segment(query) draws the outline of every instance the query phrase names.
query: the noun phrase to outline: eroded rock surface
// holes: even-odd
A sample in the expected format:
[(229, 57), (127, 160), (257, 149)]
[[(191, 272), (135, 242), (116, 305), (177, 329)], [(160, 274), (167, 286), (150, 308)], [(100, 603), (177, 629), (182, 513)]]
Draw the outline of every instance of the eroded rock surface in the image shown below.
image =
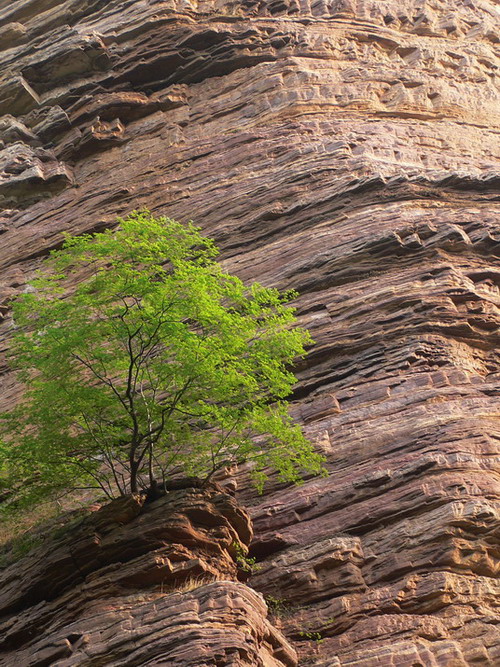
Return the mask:
[(26, 557), (4, 569), (0, 576), (0, 665), (130, 665), (163, 664), (198, 667), (215, 664), (240, 665), (296, 666), (295, 652), (266, 618), (267, 609), (262, 596), (238, 581), (238, 557), (245, 553), (252, 536), (249, 516), (219, 487), (212, 485), (205, 489), (190, 488), (173, 491), (151, 504), (144, 504), (144, 497), (136, 496), (119, 499), (84, 518), (77, 518), (47, 538)]
[[(95, 231), (114, 224), (115, 216), (142, 206), (182, 220), (194, 219), (222, 247), (225, 266), (242, 277), (301, 292), (296, 306), (317, 343), (301, 367), (293, 410), (319, 448), (327, 454), (330, 477), (285, 490), (271, 480), (262, 498), (249, 488), (244, 470), (236, 476), (239, 498), (250, 506), (255, 526), (254, 552), (263, 567), (250, 582), (276, 601), (277, 622), (301, 653), (304, 664), (322, 666), (499, 665), (498, 631), (499, 495), (498, 355), (499, 329), (500, 242), (498, 220), (498, 8), (489, 0), (310, 0), (190, 2), (143, 0), (0, 0), (0, 141), (0, 202), (6, 210), (0, 215), (0, 312), (5, 318), (0, 330), (0, 355), (9, 347), (9, 299), (26, 285), (43, 255), (61, 242), (61, 231)], [(1, 360), (2, 402), (8, 407), (20, 391)]]

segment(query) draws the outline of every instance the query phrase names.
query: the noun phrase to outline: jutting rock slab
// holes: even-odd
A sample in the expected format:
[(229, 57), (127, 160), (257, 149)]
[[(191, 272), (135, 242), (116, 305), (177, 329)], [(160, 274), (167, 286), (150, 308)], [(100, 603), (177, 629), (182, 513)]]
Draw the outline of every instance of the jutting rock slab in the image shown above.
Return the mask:
[(88, 516), (77, 518), (52, 535), (49, 529), (42, 543), (24, 558), (4, 569), (1, 575), (0, 624), (0, 665), (131, 665), (160, 664), (193, 666), (212, 665), (215, 658), (223, 665), (261, 665), (294, 667), (297, 663), (294, 650), (267, 619), (267, 609), (262, 596), (238, 581), (238, 556), (245, 552), (252, 535), (250, 520), (234, 499), (213, 483), (202, 489), (189, 487), (168, 492), (165, 497), (145, 505), (143, 496), (122, 497)]

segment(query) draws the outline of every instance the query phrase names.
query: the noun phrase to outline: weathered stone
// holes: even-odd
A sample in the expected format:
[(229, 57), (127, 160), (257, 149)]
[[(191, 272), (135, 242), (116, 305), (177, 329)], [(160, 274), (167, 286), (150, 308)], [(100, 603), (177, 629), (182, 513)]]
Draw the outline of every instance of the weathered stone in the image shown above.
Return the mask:
[(71, 124), (67, 114), (64, 110), (57, 106), (46, 106), (33, 111), (24, 118), (36, 135), (46, 142), (50, 142), (67, 130), (71, 128)]
[[(296, 653), (266, 619), (266, 607), (261, 596), (242, 584), (232, 583), (238, 572), (237, 555), (244, 553), (252, 535), (249, 519), (232, 498), (213, 483), (206, 488), (170, 490), (162, 499), (144, 505), (144, 495), (119, 498), (86, 518), (79, 517), (56, 535), (44, 534), (44, 543), (23, 559), (7, 567), (1, 575), (0, 618), (0, 665), (93, 665), (103, 662), (114, 665), (134, 665), (163, 660), (164, 664), (201, 666), (212, 664), (215, 655), (221, 664), (283, 666), (296, 667)], [(130, 628), (124, 635), (119, 628)]]
[(40, 148), (31, 148), (23, 142), (16, 142), (0, 150), (0, 204), (7, 208), (14, 205), (21, 208), (27, 207), (40, 199), (47, 197), (73, 183), (71, 170), (68, 166), (57, 160), (52, 151)]
[[(30, 561), (24, 561), (22, 576), (17, 565), (11, 566), (1, 574), (0, 614), (12, 613), (28, 603), (32, 605), (42, 600), (52, 600), (79, 581), (86, 581), (89, 575), (94, 581), (100, 568), (117, 570), (115, 563), (122, 565), (114, 576), (117, 581), (133, 579), (139, 585), (142, 575), (137, 574), (143, 569), (137, 561), (129, 573), (126, 564), (133, 560), (144, 559), (159, 573), (154, 577), (166, 587), (181, 582), (191, 574), (184, 565), (196, 562), (196, 576), (205, 574), (234, 577), (236, 573), (236, 566), (232, 559), (236, 543), (244, 551), (252, 536), (248, 517), (237, 505), (235, 500), (216, 487), (205, 489), (193, 489), (172, 491), (156, 503), (144, 505), (144, 497), (120, 498), (64, 532), (60, 540), (40, 547), (34, 552)], [(174, 574), (178, 568), (169, 561), (182, 563), (180, 576)], [(174, 556), (178, 544), (180, 556)], [(182, 545), (193, 548), (192, 552), (185, 549)]]
[(2, 81), (0, 79), (0, 114), (9, 114), (20, 115), (32, 109), (38, 105), (40, 101), (39, 97), (26, 80), (21, 76), (15, 76), (13, 77), (8, 77)]
[(27, 29), (20, 23), (13, 22), (0, 26), (0, 50), (12, 47), (27, 38)]
[[(498, 439), (500, 237), (498, 229), (498, 12), (493, 2), (393, 0), (294, 0), (233, 2), (22, 0), (0, 3), (0, 21), (21, 26), (1, 53), (0, 113), (17, 117), (58, 159), (71, 161), (75, 186), (54, 192), (38, 179), (44, 198), (22, 189), (6, 195), (0, 250), (4, 320), (0, 328), (0, 355), (9, 347), (9, 298), (23, 288), (45, 254), (60, 243), (62, 231), (89, 232), (115, 225), (115, 216), (143, 206), (185, 221), (192, 219), (221, 246), (224, 267), (246, 279), (298, 290), (298, 315), (317, 343), (299, 366), (300, 381), (291, 410), (327, 458), (330, 476), (289, 490), (272, 477), (261, 498), (250, 488), (246, 466), (225, 481), (250, 508), (256, 528), (252, 549), (262, 568), (250, 581), (288, 609), (277, 622), (298, 647), (306, 664), (321, 666), (499, 664), (498, 605), (495, 588), (498, 571)], [(43, 661), (87, 639), (62, 633), (38, 646)], [(121, 572), (127, 580), (168, 569), (166, 551), (158, 562), (153, 555)], [(3, 405), (12, 405), (20, 390), (1, 361)], [(114, 645), (129, 646), (126, 637), (143, 623), (120, 621), (112, 627)], [(209, 643), (207, 665), (218, 660), (216, 641)], [(102, 644), (95, 659), (114, 664)], [(145, 665), (168, 660), (138, 654)], [(221, 664), (240, 664), (221, 649)], [(117, 572), (109, 586), (125, 586)], [(220, 601), (218, 582), (209, 594)]]
[(4, 145), (12, 143), (21, 142), (33, 146), (40, 146), (42, 142), (37, 135), (33, 133), (30, 129), (10, 115), (5, 115), (0, 118), (0, 140)]
[[(159, 664), (183, 667), (210, 667), (215, 664), (236, 666), (297, 667), (296, 653), (282, 636), (266, 619), (266, 606), (261, 596), (244, 585), (228, 581), (218, 581), (207, 584), (193, 582), (193, 590), (169, 594), (158, 591), (111, 598), (104, 604), (90, 602), (76, 614), (72, 623), (62, 628), (56, 618), (50, 628), (50, 637), (42, 636), (28, 648), (17, 652), (15, 659), (20, 664), (41, 666), (49, 664), (64, 667), (104, 664), (112, 666)], [(11, 665), (8, 661), (0, 664)]]

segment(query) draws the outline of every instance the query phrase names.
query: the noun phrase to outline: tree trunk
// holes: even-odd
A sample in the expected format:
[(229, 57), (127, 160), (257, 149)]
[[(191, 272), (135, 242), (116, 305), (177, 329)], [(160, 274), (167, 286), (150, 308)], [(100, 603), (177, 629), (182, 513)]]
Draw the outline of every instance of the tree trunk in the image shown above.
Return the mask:
[(133, 495), (138, 492), (137, 476), (138, 469), (138, 465), (132, 456), (130, 462), (130, 491)]

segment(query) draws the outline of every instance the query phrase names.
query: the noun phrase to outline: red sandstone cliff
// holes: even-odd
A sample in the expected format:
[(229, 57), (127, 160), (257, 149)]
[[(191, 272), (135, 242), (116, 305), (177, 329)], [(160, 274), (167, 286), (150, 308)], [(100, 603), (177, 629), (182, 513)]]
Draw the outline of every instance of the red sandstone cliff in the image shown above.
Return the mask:
[[(309, 666), (324, 667), (499, 665), (498, 598), (499, 523), (498, 441), (500, 236), (495, 211), (499, 188), (498, 91), (494, 81), (498, 65), (499, 15), (493, 1), (481, 0), (291, 0), (231, 2), (151, 0), (0, 0), (0, 311), (6, 316), (0, 328), (0, 356), (9, 341), (8, 299), (25, 285), (42, 256), (61, 241), (61, 231), (94, 231), (114, 223), (115, 216), (141, 206), (183, 220), (193, 219), (222, 247), (225, 267), (243, 278), (299, 290), (298, 310), (317, 343), (301, 369), (293, 410), (310, 436), (328, 456), (330, 477), (285, 490), (271, 484), (260, 498), (246, 484), (244, 470), (237, 475), (239, 500), (251, 509), (255, 534), (252, 550), (262, 566), (249, 583), (274, 603), (275, 623)], [(4, 612), (3, 624), (29, 623), (16, 637), (19, 665), (186, 664), (189, 651), (163, 662), (150, 649), (160, 639), (150, 627), (199, 629), (182, 637), (205, 650), (202, 665), (294, 664), (293, 649), (266, 620), (263, 600), (244, 584), (217, 582), (173, 598), (154, 592), (145, 579), (135, 601), (128, 598), (97, 655), (66, 626), (63, 603), (43, 633), (67, 630), (66, 653), (58, 658), (34, 655), (29, 619), (35, 619), (44, 598)], [(19, 390), (0, 360), (2, 402), (8, 406)], [(110, 567), (117, 578), (134, 564), (118, 557)], [(92, 614), (93, 594), (77, 612)], [(74, 586), (93, 587), (91, 575)], [(189, 607), (190, 622), (175, 616)], [(153, 653), (136, 653), (143, 641)], [(252, 637), (244, 654), (244, 634)]]

